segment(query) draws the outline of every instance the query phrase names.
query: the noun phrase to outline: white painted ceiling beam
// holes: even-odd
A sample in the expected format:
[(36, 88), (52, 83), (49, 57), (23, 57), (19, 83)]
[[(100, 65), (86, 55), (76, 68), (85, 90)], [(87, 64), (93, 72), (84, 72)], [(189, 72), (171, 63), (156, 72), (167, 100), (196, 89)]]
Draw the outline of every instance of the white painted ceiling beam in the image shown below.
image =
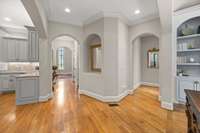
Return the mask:
[(161, 22), (162, 32), (164, 32), (168, 33), (172, 31), (172, 0), (157, 0), (159, 12), (160, 20)]
[(48, 24), (46, 15), (41, 5), (40, 6), (40, 2), (37, 0), (21, 0), (30, 17), (36, 28), (39, 32), (40, 39), (41, 38), (47, 38), (48, 34)]

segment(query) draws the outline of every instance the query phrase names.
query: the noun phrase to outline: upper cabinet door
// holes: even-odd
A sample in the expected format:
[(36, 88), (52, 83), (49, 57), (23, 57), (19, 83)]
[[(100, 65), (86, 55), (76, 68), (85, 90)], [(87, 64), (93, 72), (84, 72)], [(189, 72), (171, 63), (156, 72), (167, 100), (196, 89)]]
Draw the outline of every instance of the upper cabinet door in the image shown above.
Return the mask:
[(33, 30), (34, 31), (30, 30), (29, 30), (28, 45), (28, 49), (29, 49), (28, 51), (29, 61), (38, 62), (39, 60), (39, 39), (38, 32)]
[(7, 49), (8, 47), (7, 51), (8, 49), (7, 54), (8, 61), (12, 61), (10, 62), (15, 61), (17, 60), (16, 49), (17, 41), (13, 39), (6, 39), (7, 43)]
[(28, 47), (27, 40), (19, 40), (17, 54), (18, 52), (18, 59), (21, 61), (28, 61)]
[(0, 38), (0, 62), (7, 62), (7, 40), (6, 40), (2, 38)]
[(8, 38), (4, 38), (3, 41), (3, 43), (1, 47), (2, 49), (2, 54), (1, 54), (3, 59), (1, 59), (1, 60), (9, 62), (21, 62), (28, 61), (28, 46), (27, 41), (26, 39), (22, 39)]

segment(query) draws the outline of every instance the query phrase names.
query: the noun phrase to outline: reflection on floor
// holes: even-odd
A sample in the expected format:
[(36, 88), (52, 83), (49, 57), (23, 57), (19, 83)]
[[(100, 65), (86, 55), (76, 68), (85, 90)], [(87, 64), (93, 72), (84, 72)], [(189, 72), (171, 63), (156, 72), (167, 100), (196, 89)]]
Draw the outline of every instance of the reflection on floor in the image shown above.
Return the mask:
[(13, 94), (4, 95), (0, 95), (0, 133), (71, 133), (186, 133), (186, 117), (183, 109), (179, 109), (173, 112), (164, 110), (160, 108), (160, 104), (157, 99), (158, 99), (158, 90), (151, 87), (147, 87), (143, 86), (136, 90), (134, 94), (128, 96), (116, 106), (111, 107), (104, 103), (95, 100), (89, 97), (81, 95), (80, 98), (73, 84), (70, 80), (59, 80), (56, 86), (55, 93), (55, 97), (51, 100), (45, 103), (34, 104), (16, 107), (14, 103), (15, 95)]
[(72, 74), (57, 74), (57, 79), (72, 79)]

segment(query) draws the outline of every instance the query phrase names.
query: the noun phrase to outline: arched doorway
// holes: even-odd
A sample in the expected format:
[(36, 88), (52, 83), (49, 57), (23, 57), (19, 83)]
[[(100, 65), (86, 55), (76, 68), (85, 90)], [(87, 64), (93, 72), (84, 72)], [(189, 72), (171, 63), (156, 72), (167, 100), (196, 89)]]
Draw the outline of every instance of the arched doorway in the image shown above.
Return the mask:
[[(151, 33), (144, 33), (137, 36), (132, 40), (130, 48), (130, 85), (133, 90), (137, 89), (139, 86), (144, 85), (156, 87), (159, 87), (159, 38), (158, 36)], [(158, 91), (158, 96), (160, 99), (160, 91)]]
[(52, 49), (51, 53), (52, 63), (52, 67), (55, 66), (56, 66), (58, 70), (57, 71), (58, 75), (61, 75), (62, 78), (66, 78), (70, 79), (74, 81), (77, 88), (78, 88), (79, 84), (79, 44), (77, 40), (72, 37), (68, 35), (62, 35), (53, 39), (51, 43), (51, 49)]

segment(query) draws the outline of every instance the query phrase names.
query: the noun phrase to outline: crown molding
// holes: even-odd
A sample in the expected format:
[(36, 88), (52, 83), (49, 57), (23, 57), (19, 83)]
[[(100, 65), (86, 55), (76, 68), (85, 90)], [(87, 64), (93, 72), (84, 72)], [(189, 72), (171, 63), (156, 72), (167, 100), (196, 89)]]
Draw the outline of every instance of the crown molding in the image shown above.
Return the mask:
[(7, 33), (25, 33), (23, 34), (27, 33), (27, 29), (24, 27), (20, 26), (16, 26), (4, 25), (0, 25), (0, 29)]
[(98, 20), (99, 19), (108, 17), (113, 18), (118, 18), (122, 21), (128, 25), (129, 25), (129, 20), (123, 15), (119, 13), (107, 12), (100, 12), (90, 17), (86, 20), (83, 22), (83, 26), (84, 25), (90, 24)]
[(155, 14), (145, 17), (135, 20), (134, 20), (128, 25), (131, 26), (132, 26), (143, 23), (157, 19), (159, 19), (159, 14)]
[(136, 25), (142, 23), (146, 23), (144, 22), (150, 21), (156, 19), (160, 18), (159, 17), (159, 16), (158, 12), (157, 14), (153, 14), (149, 16), (145, 17), (135, 20), (131, 21), (125, 16), (119, 13), (105, 12), (100, 12), (96, 14), (91, 17), (90, 17), (85, 21), (84, 21), (83, 25), (91, 24), (92, 23), (98, 20), (99, 19), (108, 17), (113, 18), (117, 18), (119, 19), (126, 24), (130, 26)]

